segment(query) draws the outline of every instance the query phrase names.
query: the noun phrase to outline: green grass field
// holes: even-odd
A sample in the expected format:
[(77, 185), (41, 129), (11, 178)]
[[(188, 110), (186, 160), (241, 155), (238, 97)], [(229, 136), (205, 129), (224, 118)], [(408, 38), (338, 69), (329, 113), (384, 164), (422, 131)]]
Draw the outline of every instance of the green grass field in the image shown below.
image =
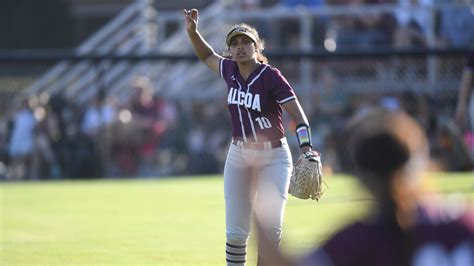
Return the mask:
[[(84, 181), (26, 182), (0, 183), (0, 265), (207, 265), (225, 265), (224, 246), (225, 240), (223, 184), (220, 176), (165, 179), (140, 179)], [(353, 179), (345, 176), (332, 176), (326, 178), (330, 188), (319, 203), (290, 198), (286, 209), (282, 249), (292, 255), (302, 254), (315, 244), (319, 243), (340, 227), (363, 216), (368, 211), (370, 200)], [(473, 200), (473, 173), (444, 175), (433, 174), (435, 187), (445, 194), (459, 192)], [(252, 236), (249, 249), (249, 265), (255, 265), (255, 240)]]

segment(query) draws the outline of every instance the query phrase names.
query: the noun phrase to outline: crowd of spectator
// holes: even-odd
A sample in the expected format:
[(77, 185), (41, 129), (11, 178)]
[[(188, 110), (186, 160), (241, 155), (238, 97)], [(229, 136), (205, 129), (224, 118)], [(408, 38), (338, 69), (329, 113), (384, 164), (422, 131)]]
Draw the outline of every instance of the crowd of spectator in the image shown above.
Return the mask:
[(31, 97), (15, 110), (0, 118), (0, 179), (49, 179), (64, 178), (123, 177), (140, 176), (144, 177), (210, 173), (219, 172), (228, 139), (225, 128), (228, 124), (226, 114), (219, 105), (185, 104), (167, 100), (153, 93), (152, 83), (145, 77), (138, 77), (129, 85), (134, 94), (125, 102), (99, 94), (84, 105), (79, 105), (60, 94), (49, 97), (45, 95)]
[[(469, 25), (474, 25), (474, 16), (471, 10), (469, 0), (458, 0), (454, 1), (448, 0), (280, 0), (277, 6), (289, 9), (336, 7), (344, 6), (354, 10), (360, 7), (390, 5), (395, 8), (379, 11), (342, 14), (336, 13), (325, 16), (317, 16), (312, 19), (312, 41), (314, 46), (330, 50), (334, 49), (331, 42), (337, 43), (337, 49), (345, 50), (383, 48), (459, 47), (465, 47), (474, 43), (474, 28)], [(281, 31), (279, 41), (270, 43), (285, 47), (287, 46), (300, 47), (299, 38), (300, 32), (298, 18), (281, 19)], [(267, 8), (264, 0), (240, 0), (241, 8), (245, 10), (255, 10)], [(261, 33), (265, 39), (273, 33), (269, 27), (262, 27)], [(271, 27), (275, 27), (274, 21)]]
[[(153, 93), (152, 85), (146, 77), (137, 77), (129, 88), (135, 92), (127, 102), (120, 102), (113, 98), (99, 95), (84, 106), (79, 106), (67, 100), (59, 94), (49, 98), (44, 95), (40, 97), (32, 97), (8, 116), (4, 116), (0, 122), (0, 140), (3, 148), (0, 152), (0, 179), (45, 179), (111, 177), (149, 177), (219, 173), (222, 169), (229, 142), (229, 124), (225, 99), (216, 99), (211, 102), (179, 102), (165, 99)], [(440, 169), (461, 171), (472, 167), (466, 145), (458, 128), (451, 123), (455, 103), (452, 99), (406, 91), (394, 93), (367, 94), (363, 93), (343, 93), (330, 83), (338, 83), (330, 73), (322, 79), (328, 89), (315, 94), (311, 105), (306, 108), (311, 125), (315, 148), (322, 152), (326, 172), (349, 172), (344, 141), (348, 137), (345, 128), (349, 119), (358, 113), (362, 114), (373, 106), (381, 106), (388, 109), (403, 109), (418, 119), (428, 132), (433, 156)], [(293, 123), (285, 118), (287, 137), (293, 152), (298, 152)]]

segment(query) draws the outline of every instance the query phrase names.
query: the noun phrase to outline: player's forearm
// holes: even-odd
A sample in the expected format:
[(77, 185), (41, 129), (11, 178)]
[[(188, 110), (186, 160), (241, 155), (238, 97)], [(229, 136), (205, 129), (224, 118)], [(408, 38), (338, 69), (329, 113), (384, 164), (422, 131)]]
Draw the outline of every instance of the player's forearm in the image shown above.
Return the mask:
[[(311, 136), (308, 120), (301, 106), (298, 101), (299, 100), (295, 100), (286, 103), (283, 105), (286, 110), (297, 126), (301, 126), (306, 127), (302, 130), (306, 130), (306, 133), (300, 132), (301, 133), (306, 136), (307, 136), (307, 140), (305, 137), (304, 143), (308, 143), (306, 144), (308, 145), (300, 145), (301, 152), (307, 152), (311, 150), (312, 149)], [(297, 127), (296, 131), (299, 144), (302, 144), (303, 139), (299, 136), (299, 131)]]
[(283, 105), (286, 110), (296, 125), (301, 124), (308, 124), (308, 121), (306, 116), (301, 106), (298, 101), (299, 100), (293, 100), (295, 101), (290, 101), (286, 103)]
[(189, 39), (190, 39), (194, 49), (195, 53), (200, 60), (203, 61), (210, 56), (215, 53), (213, 49), (204, 39), (201, 34), (197, 31), (193, 32), (188, 32)]

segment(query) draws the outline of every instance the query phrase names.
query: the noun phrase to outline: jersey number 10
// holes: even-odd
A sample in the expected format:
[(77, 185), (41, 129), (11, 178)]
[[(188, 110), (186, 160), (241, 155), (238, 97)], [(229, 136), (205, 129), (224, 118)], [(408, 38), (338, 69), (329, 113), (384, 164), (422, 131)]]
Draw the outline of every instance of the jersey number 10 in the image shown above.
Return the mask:
[(271, 123), (269, 119), (265, 117), (259, 117), (255, 118), (255, 119), (258, 123), (261, 129), (270, 128), (272, 127)]

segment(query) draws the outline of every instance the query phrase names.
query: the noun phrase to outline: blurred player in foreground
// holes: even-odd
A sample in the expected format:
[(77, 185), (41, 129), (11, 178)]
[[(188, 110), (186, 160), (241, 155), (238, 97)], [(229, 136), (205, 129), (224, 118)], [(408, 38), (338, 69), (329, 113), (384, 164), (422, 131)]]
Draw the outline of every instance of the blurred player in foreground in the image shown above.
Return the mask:
[(279, 70), (267, 64), (268, 60), (263, 54), (264, 44), (254, 27), (244, 24), (234, 25), (227, 35), (225, 40), (228, 47), (229, 58), (219, 56), (200, 34), (197, 28), (198, 22), (198, 10), (183, 10), (189, 38), (199, 59), (226, 82), (228, 89), (227, 101), (232, 123), (232, 143), (229, 148), (224, 171), (224, 192), (226, 211), (226, 265), (245, 265), (247, 246), (250, 231), (252, 214), (265, 221), (268, 226), (265, 233), (268, 237), (268, 246), (259, 245), (258, 258), (259, 262), (268, 255), (265, 248), (277, 248), (280, 241), (285, 206), (288, 195), (288, 189), (293, 162), (282, 123), (282, 107), (287, 111), (297, 126), (296, 132), (301, 151), (309, 156), (313, 155), (308, 122), (292, 88)]
[[(424, 132), (419, 124), (405, 113), (375, 110), (356, 122), (353, 128), (353, 135), (350, 145), (356, 176), (373, 196), (376, 204), (374, 216), (365, 221), (352, 223), (335, 234), (319, 247), (302, 258), (293, 260), (274, 249), (273, 255), (264, 265), (335, 265), (386, 265), (474, 265), (474, 214), (471, 206), (461, 209), (461, 204), (449, 210), (441, 210), (432, 197), (427, 199), (422, 192), (422, 184), (425, 168), (429, 160), (428, 143)], [(259, 231), (266, 227), (264, 221), (257, 221), (260, 242), (266, 242), (266, 236)]]

